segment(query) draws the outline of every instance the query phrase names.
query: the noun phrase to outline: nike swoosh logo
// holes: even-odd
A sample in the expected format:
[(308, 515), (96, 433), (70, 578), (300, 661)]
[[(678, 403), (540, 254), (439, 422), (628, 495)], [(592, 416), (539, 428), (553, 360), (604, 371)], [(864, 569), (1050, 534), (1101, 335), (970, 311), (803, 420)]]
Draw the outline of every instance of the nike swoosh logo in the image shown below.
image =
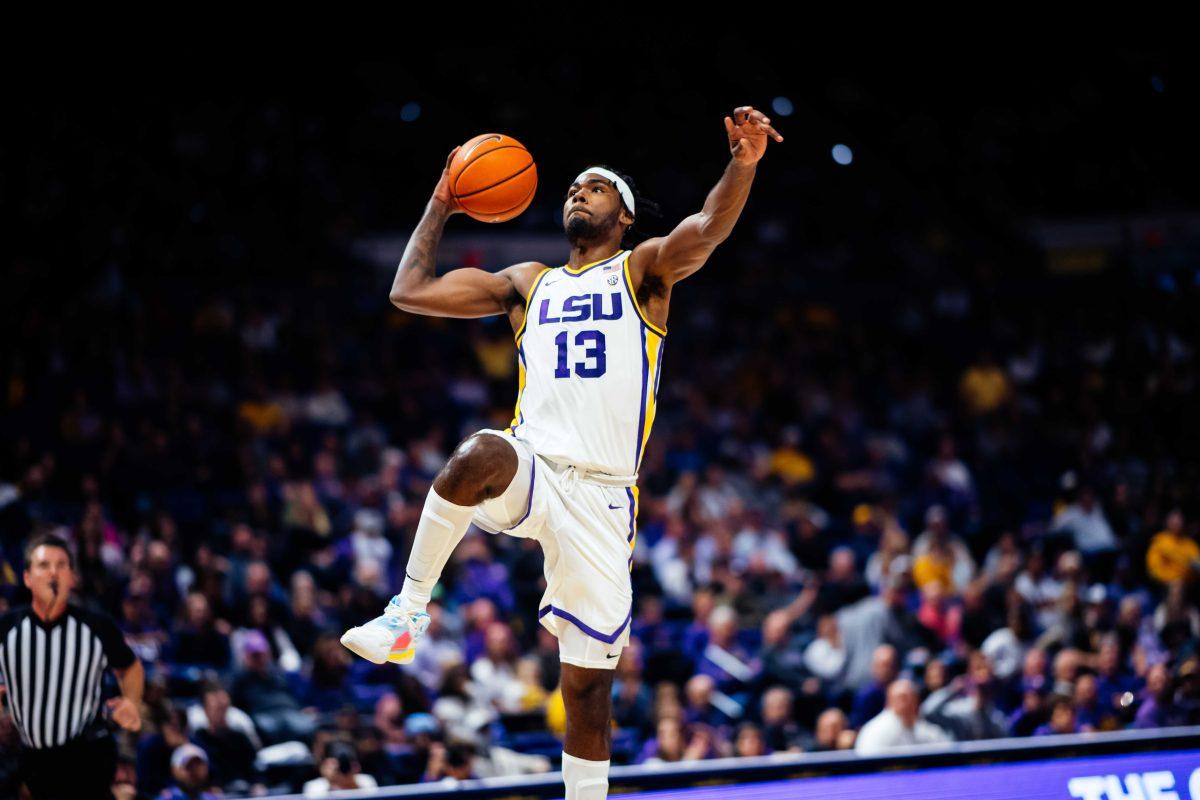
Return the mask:
[(615, 505), (609, 504), (608, 507), (610, 509), (623, 509), (624, 507), (620, 505)]
[(607, 654), (606, 657), (608, 659), (618, 658), (620, 654)]
[(557, 280), (555, 281), (545, 281), (543, 285), (548, 286), (552, 284), (557, 282)]

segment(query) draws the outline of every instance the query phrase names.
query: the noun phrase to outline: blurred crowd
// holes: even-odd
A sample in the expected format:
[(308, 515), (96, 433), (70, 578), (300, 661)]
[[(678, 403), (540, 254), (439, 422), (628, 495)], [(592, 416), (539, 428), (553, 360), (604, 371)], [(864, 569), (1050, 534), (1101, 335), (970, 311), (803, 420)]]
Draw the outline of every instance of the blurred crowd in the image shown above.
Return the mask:
[[(1132, 438), (1137, 422), (1107, 415), (1104, 390), (1121, 388), (1119, 370), (1047, 371), (1053, 339), (1000, 361), (987, 354), (952, 373), (888, 368), (880, 375), (849, 359), (828, 382), (807, 365), (828, 353), (873, 352), (872, 339), (847, 343), (836, 320), (777, 334), (776, 369), (732, 342), (689, 365), (688, 351), (704, 348), (705, 306), (684, 294), (672, 325), (658, 425), (640, 475), (643, 491), (634, 569), (633, 641), (617, 666), (614, 760), (630, 763), (847, 748), (869, 753), (907, 743), (1200, 723), (1195, 483), (1169, 448)], [(431, 781), (551, 769), (563, 729), (556, 642), (535, 621), (544, 579), (538, 544), (472, 530), (455, 553), (432, 607), (433, 623), (412, 667), (375, 666), (354, 658), (336, 641), (341, 631), (377, 614), (396, 587), (424, 495), (455, 442), (478, 427), (506, 425), (513, 388), (511, 334), (498, 322), (430, 322), (383, 309), (365, 331), (334, 331), (303, 315), (215, 300), (180, 316), (153, 338), (187, 342), (185, 360), (137, 350), (153, 341), (113, 349), (109, 385), (84, 381), (67, 352), (28, 353), (43, 383), (10, 381), (0, 506), (5, 604), (22, 600), (20, 546), (35, 531), (56, 530), (75, 543), (82, 601), (111, 610), (149, 671), (145, 734), (125, 744), (129, 778), (149, 797), (191, 777), (234, 792), (323, 781), (338, 786)], [(1145, 409), (1191, 384), (1165, 373), (1191, 373), (1191, 352), (1149, 360), (1139, 402)], [(311, 354), (356, 343), (367, 352), (339, 375), (324, 374)], [(1071, 429), (1049, 419), (1066, 394), (1084, 404)], [(1054, 456), (1073, 446), (1073, 463), (1059, 473)], [(388, 355), (421, 352), (419, 367)], [(210, 366), (192, 376), (193, 358)]]
[[(807, 233), (782, 217), (785, 179), (755, 196), (738, 236), (674, 293), (655, 428), (641, 470), (632, 642), (620, 659), (614, 691), (614, 764), (844, 749), (873, 754), (911, 743), (1200, 724), (1197, 419), (1196, 284), (1144, 282), (1129, 274), (1046, 278), (1030, 253), (999, 247), (973, 227), (920, 204), (887, 212), (887, 192), (858, 199), (870, 240), (823, 240), (819, 207)], [(21, 221), (27, 234), (58, 232), (14, 251), (3, 324), (7, 340), (0, 407), (0, 609), (23, 601), (21, 547), (34, 532), (58, 531), (75, 544), (80, 600), (112, 612), (149, 672), (141, 735), (123, 740), (118, 784), (124, 796), (254, 793), (457, 780), (555, 769), (563, 728), (556, 641), (535, 622), (544, 580), (538, 543), (471, 531), (455, 553), (430, 609), (434, 621), (410, 668), (355, 660), (337, 641), (341, 631), (377, 615), (399, 586), (408, 546), (431, 481), (459, 440), (479, 428), (508, 426), (517, 384), (512, 332), (503, 318), (434, 321), (388, 307), (389, 276), (346, 255), (354, 227), (336, 207), (348, 192), (373, 199), (369, 176), (341, 173), (323, 152), (322, 127), (273, 105), (173, 117), (162, 151), (110, 140), (79, 190), (53, 158), (33, 146)], [(214, 132), (222, 119), (246, 121), (233, 153)], [(0, 752), (11, 753), (13, 729), (0, 715)], [(62, 264), (82, 264), (78, 286), (59, 279)]]

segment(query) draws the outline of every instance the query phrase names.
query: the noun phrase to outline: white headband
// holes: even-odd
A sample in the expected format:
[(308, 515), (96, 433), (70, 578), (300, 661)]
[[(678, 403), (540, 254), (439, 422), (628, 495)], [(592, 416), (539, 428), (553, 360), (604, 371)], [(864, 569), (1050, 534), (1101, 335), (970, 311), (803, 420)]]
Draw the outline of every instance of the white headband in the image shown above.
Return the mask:
[(633, 194), (627, 183), (615, 173), (602, 167), (590, 167), (579, 174), (574, 182), (581, 185), (585, 177), (589, 173), (601, 176), (613, 182), (624, 202), (631, 214), (636, 214), (634, 198)]

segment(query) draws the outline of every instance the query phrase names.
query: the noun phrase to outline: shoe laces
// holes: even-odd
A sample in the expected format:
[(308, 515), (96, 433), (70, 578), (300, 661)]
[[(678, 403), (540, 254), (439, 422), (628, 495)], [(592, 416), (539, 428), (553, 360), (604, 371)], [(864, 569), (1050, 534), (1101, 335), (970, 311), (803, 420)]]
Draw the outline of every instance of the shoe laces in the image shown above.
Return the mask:
[(383, 617), (389, 625), (394, 627), (404, 623), (414, 635), (414, 639), (423, 634), (429, 623), (430, 617), (426, 612), (422, 612), (406, 610), (397, 601), (394, 597), (385, 610)]

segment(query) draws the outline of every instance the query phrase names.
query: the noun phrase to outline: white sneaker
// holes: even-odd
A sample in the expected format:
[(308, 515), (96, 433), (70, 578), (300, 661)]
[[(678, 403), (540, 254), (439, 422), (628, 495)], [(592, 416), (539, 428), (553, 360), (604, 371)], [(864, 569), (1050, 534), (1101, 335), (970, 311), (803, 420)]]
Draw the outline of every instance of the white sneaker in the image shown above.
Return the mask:
[(389, 603), (384, 614), (360, 626), (354, 627), (344, 633), (340, 640), (343, 645), (356, 654), (376, 664), (388, 662), (403, 664), (411, 662), (415, 655), (415, 644), (423, 636), (432, 619), (426, 612), (403, 610), (396, 595)]

